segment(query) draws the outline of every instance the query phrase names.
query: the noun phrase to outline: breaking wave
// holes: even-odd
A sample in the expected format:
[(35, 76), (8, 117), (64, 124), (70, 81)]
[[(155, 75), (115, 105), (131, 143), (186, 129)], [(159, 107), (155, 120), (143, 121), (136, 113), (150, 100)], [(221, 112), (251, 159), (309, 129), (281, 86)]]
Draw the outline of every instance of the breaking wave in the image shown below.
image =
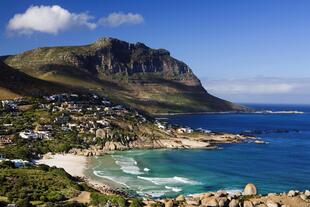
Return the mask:
[(110, 176), (104, 175), (104, 172), (102, 171), (95, 171), (97, 170), (93, 171), (93, 174), (99, 177), (104, 178), (108, 180), (112, 181), (121, 185), (125, 186), (126, 188), (130, 188), (130, 186), (129, 186), (118, 177), (114, 176)]
[(183, 190), (182, 188), (176, 187), (165, 186), (165, 188), (174, 192), (179, 192)]
[(196, 181), (192, 180), (191, 180), (187, 178), (175, 176), (170, 178), (166, 178), (152, 177), (148, 177), (136, 176), (140, 179), (146, 180), (151, 182), (157, 185), (174, 184), (186, 184), (193, 185), (202, 184)]
[(112, 155), (113, 159), (114, 159), (116, 164), (119, 166), (122, 171), (128, 174), (139, 175), (144, 174), (138, 166), (136, 160), (130, 157), (126, 157), (119, 155)]

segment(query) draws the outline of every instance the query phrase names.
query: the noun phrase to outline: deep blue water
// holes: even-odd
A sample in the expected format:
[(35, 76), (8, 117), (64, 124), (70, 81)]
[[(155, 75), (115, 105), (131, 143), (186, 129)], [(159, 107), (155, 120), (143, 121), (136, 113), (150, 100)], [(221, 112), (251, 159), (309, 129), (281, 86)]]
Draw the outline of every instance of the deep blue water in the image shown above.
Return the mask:
[[(253, 134), (270, 143), (262, 145), (252, 143), (232, 144), (221, 145), (222, 150), (153, 150), (133, 151), (117, 153), (112, 156), (98, 159), (94, 161), (93, 165), (98, 177), (105, 178), (121, 183), (142, 194), (146, 193), (158, 196), (173, 196), (177, 194), (189, 194), (223, 189), (230, 190), (241, 190), (247, 182), (252, 182), (258, 187), (259, 193), (280, 192), (292, 189), (304, 190), (310, 188), (310, 106), (274, 105), (249, 105), (256, 109), (266, 109), (276, 111), (303, 111), (305, 114), (215, 114), (193, 115), (181, 115), (168, 117), (170, 122), (196, 128), (201, 128), (216, 131)], [(107, 169), (107, 164), (111, 164), (112, 168)]]

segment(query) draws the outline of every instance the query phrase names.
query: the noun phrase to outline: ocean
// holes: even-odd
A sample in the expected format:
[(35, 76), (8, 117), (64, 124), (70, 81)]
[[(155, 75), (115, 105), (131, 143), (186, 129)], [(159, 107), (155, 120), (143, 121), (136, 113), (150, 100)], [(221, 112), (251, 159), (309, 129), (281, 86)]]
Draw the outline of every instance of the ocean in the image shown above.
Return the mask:
[(248, 143), (220, 145), (220, 149), (216, 150), (135, 150), (123, 152), (117, 152), (106, 156), (91, 158), (88, 173), (93, 179), (102, 180), (120, 188), (125, 188), (134, 193), (141, 195), (150, 195), (154, 197), (169, 197), (181, 194), (187, 195), (197, 193), (221, 190), (232, 191), (241, 191), (247, 183), (252, 182), (257, 186), (259, 193), (264, 194), (271, 192), (282, 192), (292, 189), (301, 190), (310, 189), (310, 106), (304, 105), (272, 105), (252, 104), (247, 106), (259, 110), (266, 110), (262, 113), (246, 113), (242, 114), (232, 113), (188, 115), (180, 115), (164, 117), (169, 122), (197, 128), (201, 128), (213, 131), (240, 133), (254, 135), (269, 143), (261, 144)]

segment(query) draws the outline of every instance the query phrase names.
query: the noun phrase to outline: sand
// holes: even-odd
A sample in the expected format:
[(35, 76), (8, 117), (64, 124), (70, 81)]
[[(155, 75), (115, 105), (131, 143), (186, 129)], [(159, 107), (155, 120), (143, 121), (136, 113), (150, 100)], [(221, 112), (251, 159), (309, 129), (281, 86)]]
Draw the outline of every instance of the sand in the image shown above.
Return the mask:
[(86, 170), (87, 164), (87, 159), (85, 156), (81, 156), (69, 154), (56, 154), (54, 155), (47, 155), (42, 158), (44, 159), (37, 160), (36, 163), (39, 164), (43, 164), (47, 165), (51, 167), (54, 166), (59, 168), (63, 168), (66, 172), (73, 176), (85, 177), (84, 171)]
[(102, 192), (106, 192), (112, 190), (113, 188), (109, 185), (103, 181), (99, 181), (92, 179), (86, 175), (85, 170), (86, 172), (88, 162), (87, 157), (81, 155), (65, 154), (57, 154), (53, 155), (47, 154), (41, 159), (36, 161), (36, 164), (43, 164), (47, 165), (51, 167), (56, 166), (54, 167), (62, 168), (68, 173), (72, 176), (79, 177), (83, 178), (90, 186)]

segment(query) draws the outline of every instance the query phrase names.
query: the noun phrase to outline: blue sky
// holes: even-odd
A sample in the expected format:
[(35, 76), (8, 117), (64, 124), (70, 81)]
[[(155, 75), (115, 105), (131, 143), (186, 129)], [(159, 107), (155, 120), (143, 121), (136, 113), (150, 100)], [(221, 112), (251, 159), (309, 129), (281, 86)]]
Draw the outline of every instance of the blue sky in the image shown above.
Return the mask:
[[(223, 98), (238, 102), (306, 103), (310, 103), (310, 1), (306, 0), (176, 0), (159, 0), (155, 1), (129, 0), (51, 1), (12, 0), (8, 1), (2, 0), (0, 4), (0, 55), (13, 54), (37, 47), (61, 45), (75, 45), (91, 43), (100, 37), (109, 36), (132, 42), (143, 42), (151, 47), (168, 49), (173, 56), (187, 63), (201, 80), (208, 91)], [(33, 21), (29, 22), (17, 18), (13, 19), (15, 14), (25, 15), (27, 10), (32, 6), (40, 9), (45, 8), (50, 8), (54, 5), (70, 14), (70, 21), (51, 27), (45, 28), (49, 24), (32, 26)], [(22, 28), (27, 23), (29, 29)], [(9, 20), (13, 21), (10, 26)]]

